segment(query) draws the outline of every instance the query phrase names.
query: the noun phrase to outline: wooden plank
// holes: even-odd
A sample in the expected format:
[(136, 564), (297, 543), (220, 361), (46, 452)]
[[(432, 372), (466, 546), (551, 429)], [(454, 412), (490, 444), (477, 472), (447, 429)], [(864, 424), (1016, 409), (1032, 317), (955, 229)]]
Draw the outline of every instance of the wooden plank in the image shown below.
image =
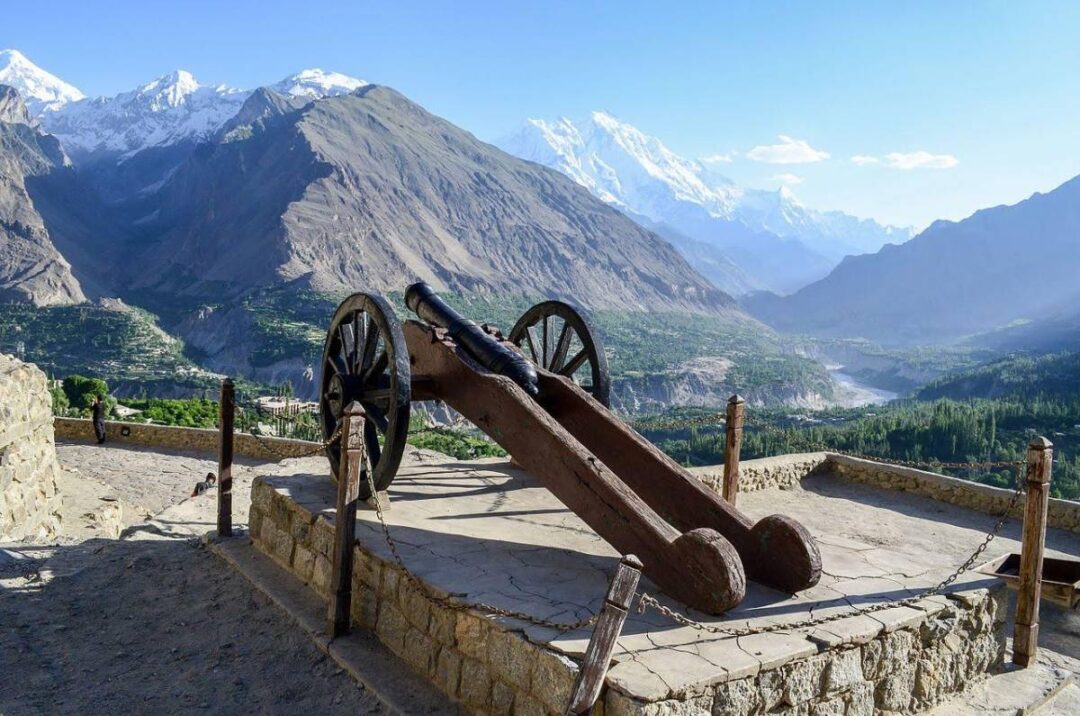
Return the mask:
[(739, 467), (744, 418), (745, 402), (739, 395), (733, 395), (728, 402), (726, 413), (726, 428), (725, 460), (722, 493), (724, 500), (734, 507), (737, 499), (739, 475)]
[(356, 515), (361, 481), (367, 479), (367, 461), (364, 457), (364, 436), (365, 414), (359, 403), (353, 401), (344, 410), (340, 440), (343, 463), (338, 482), (335, 521), (335, 535), (328, 610), (328, 631), (333, 639), (349, 631), (352, 593), (352, 581)]
[(1019, 576), (1019, 586), (1014, 633), (1013, 662), (1022, 667), (1030, 666), (1036, 662), (1039, 625), (1039, 614), (1043, 561), (1044, 557), (1048, 503), (1053, 457), (1052, 443), (1044, 437), (1037, 437), (1029, 444), (1027, 456), (1027, 485)]
[(217, 532), (219, 537), (232, 537), (232, 468), (234, 452), (235, 385), (231, 379), (226, 378), (221, 385), (219, 404), (219, 425), (220, 429), (219, 446), (217, 518)]
[[(686, 533), (702, 529), (714, 530), (728, 540), (738, 552), (747, 576), (769, 586), (792, 594), (817, 584), (821, 574), (820, 553), (811, 535), (797, 522), (782, 515), (769, 516), (755, 523), (594, 399), (571, 381), (543, 370), (538, 370), (543, 406), (550, 415), (583, 446), (613, 472), (644, 502), (675, 528)], [(640, 551), (618, 547), (621, 552), (639, 554), (645, 565), (645, 574), (651, 577), (649, 557)]]
[(581, 665), (566, 713), (569, 716), (591, 713), (600, 695), (616, 643), (620, 635), (638, 584), (642, 568), (641, 562), (633, 555), (626, 555), (620, 562), (611, 583)]
[[(511, 380), (483, 369), (454, 343), (424, 324), (409, 320), (403, 325), (415, 374), (431, 378), (431, 396), (446, 402), (502, 446), (521, 465), (622, 554), (638, 554), (644, 565), (644, 573), (669, 595), (707, 613), (720, 614), (739, 603), (745, 594), (745, 573), (738, 554), (729, 542), (713, 529), (692, 529), (682, 534), (661, 517), (592, 450), (587, 447)], [(540, 370), (542, 387), (545, 379), (561, 386), (570, 382)], [(549, 395), (543, 394), (544, 407), (549, 407)]]

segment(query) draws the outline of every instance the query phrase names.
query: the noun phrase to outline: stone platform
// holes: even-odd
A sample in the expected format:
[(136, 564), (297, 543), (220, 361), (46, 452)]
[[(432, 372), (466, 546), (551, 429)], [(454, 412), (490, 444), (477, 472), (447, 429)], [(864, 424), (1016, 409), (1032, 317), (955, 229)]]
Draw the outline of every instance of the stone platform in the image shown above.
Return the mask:
[[(1005, 587), (995, 579), (968, 573), (951, 586), (946, 595), (868, 615), (857, 615), (814, 628), (793, 628), (734, 639), (678, 626), (657, 613), (630, 614), (602, 698), (605, 714), (669, 713), (688, 714), (870, 714), (876, 710), (919, 713), (999, 666), (1005, 645)], [(535, 480), (501, 460), (459, 463), (438, 454), (411, 450), (390, 490), (389, 528), (408, 570), (439, 592), (466, 604), (482, 602), (560, 622), (572, 622), (597, 611), (620, 556)], [(744, 604), (721, 619), (695, 613), (663, 596), (645, 579), (641, 587), (694, 619), (730, 627), (782, 624), (911, 596), (944, 578), (973, 551), (995, 520), (988, 515), (912, 495), (856, 484), (821, 471), (791, 488), (740, 494), (739, 507), (756, 519), (779, 511), (801, 520), (820, 543), (825, 573), (819, 586), (793, 597), (751, 583)], [(586, 629), (570, 633), (431, 603), (401, 577), (372, 509), (362, 509), (358, 518), (353, 618), (444, 691), (476, 713), (563, 713), (589, 633)], [(323, 459), (289, 460), (253, 482), (250, 529), (254, 543), (325, 596), (329, 581), (335, 493)], [(1011, 523), (985, 554), (986, 560), (1018, 548), (1019, 526)], [(1052, 530), (1047, 539), (1051, 548), (1080, 554), (1080, 535)]]

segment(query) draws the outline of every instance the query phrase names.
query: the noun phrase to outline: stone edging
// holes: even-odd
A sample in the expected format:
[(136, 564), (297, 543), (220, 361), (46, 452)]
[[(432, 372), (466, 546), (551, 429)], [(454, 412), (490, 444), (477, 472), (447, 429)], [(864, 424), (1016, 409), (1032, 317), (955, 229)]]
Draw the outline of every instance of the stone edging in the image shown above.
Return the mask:
[[(887, 489), (909, 492), (935, 500), (991, 514), (1001, 514), (1011, 501), (1012, 491), (904, 466), (888, 464), (830, 453), (826, 456), (828, 463), (837, 474), (849, 480)], [(1080, 533), (1080, 502), (1050, 498), (1047, 518), (1049, 527)], [(1021, 517), (1024, 509), (1024, 501), (1020, 500), (1013, 511), (1013, 516)]]
[[(217, 454), (219, 447), (219, 430), (209, 429), (154, 425), (142, 423), (107, 421), (106, 426), (107, 441), (122, 444), (128, 443), (174, 449), (199, 451)], [(234, 440), (234, 451), (236, 455), (276, 462), (286, 458), (307, 455), (318, 445), (313, 442), (291, 439), (259, 437), (237, 431)], [(56, 417), (53, 422), (57, 438), (85, 441), (94, 441), (93, 423), (88, 419)], [(128, 434), (122, 434), (126, 427)]]
[[(833, 624), (807, 635), (798, 656), (768, 663), (757, 657), (722, 676), (645, 701), (627, 694), (610, 676), (602, 699), (603, 713), (613, 716), (747, 716), (753, 713), (833, 714), (920, 713), (999, 665), (1004, 651), (1005, 585), (989, 589), (979, 588), (924, 600), (913, 608), (903, 607)], [(379, 557), (359, 540), (354, 549), (352, 623), (373, 630), (382, 643), (471, 714), (522, 713), (554, 716), (563, 713), (579, 667), (573, 660), (527, 638), (514, 627), (471, 610), (455, 610), (428, 600), (403, 575), (398, 565)], [(295, 484), (296, 476), (258, 476), (252, 484), (249, 535), (256, 546), (324, 598), (329, 596), (334, 532), (332, 507), (318, 508), (312, 500), (303, 506), (295, 497), (306, 489)]]
[[(741, 461), (739, 468), (739, 492), (751, 492), (767, 489), (795, 489), (806, 476), (831, 472), (849, 480), (881, 488), (909, 492), (931, 499), (991, 514), (1000, 514), (1011, 501), (1012, 491), (909, 467), (883, 463), (834, 453), (817, 452), (791, 454)], [(1080, 502), (1050, 498), (1048, 512), (1049, 527), (1080, 533)], [(690, 468), (690, 472), (716, 492), (722, 492), (723, 464)], [(1022, 516), (1024, 503), (1022, 499), (1013, 511), (1014, 518)]]

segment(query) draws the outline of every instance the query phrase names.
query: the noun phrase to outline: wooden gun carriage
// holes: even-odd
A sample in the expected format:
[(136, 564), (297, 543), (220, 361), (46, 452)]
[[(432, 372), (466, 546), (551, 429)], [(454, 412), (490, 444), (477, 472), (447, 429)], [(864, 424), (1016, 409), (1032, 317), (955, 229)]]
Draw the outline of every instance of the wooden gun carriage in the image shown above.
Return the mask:
[[(334, 314), (325, 343), (320, 395), (322, 429), (327, 440), (340, 429), (344, 407), (357, 400), (365, 410), (364, 437), (375, 489), (385, 490), (394, 478), (406, 445), (411, 401), (440, 400), (479, 427), (619, 552), (640, 557), (646, 575), (670, 596), (706, 613), (721, 614), (744, 598), (747, 578), (791, 594), (814, 585), (820, 577), (821, 559), (813, 539), (800, 524), (780, 514), (752, 522), (608, 410), (608, 374), (603, 348), (581, 313), (568, 303), (547, 300), (526, 312), (506, 338), (496, 329), (463, 319), (423, 282), (408, 287), (404, 301), (420, 320), (400, 322), (384, 297), (359, 292), (343, 301)], [(341, 464), (340, 440), (327, 447), (328, 456), (335, 479)], [(370, 487), (361, 483), (360, 496), (369, 497)]]

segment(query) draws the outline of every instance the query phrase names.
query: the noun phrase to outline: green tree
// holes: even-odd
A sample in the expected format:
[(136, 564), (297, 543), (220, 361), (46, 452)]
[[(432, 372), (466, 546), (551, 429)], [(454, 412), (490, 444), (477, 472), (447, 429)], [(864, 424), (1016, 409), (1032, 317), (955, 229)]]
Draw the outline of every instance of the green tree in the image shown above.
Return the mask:
[(49, 388), (52, 400), (52, 409), (53, 415), (60, 416), (66, 415), (70, 407), (70, 403), (66, 394), (62, 387)]
[(62, 384), (64, 393), (70, 405), (80, 411), (89, 410), (93, 403), (95, 396), (99, 394), (107, 397), (109, 393), (108, 385), (103, 379), (92, 378), (76, 374), (66, 377)]

